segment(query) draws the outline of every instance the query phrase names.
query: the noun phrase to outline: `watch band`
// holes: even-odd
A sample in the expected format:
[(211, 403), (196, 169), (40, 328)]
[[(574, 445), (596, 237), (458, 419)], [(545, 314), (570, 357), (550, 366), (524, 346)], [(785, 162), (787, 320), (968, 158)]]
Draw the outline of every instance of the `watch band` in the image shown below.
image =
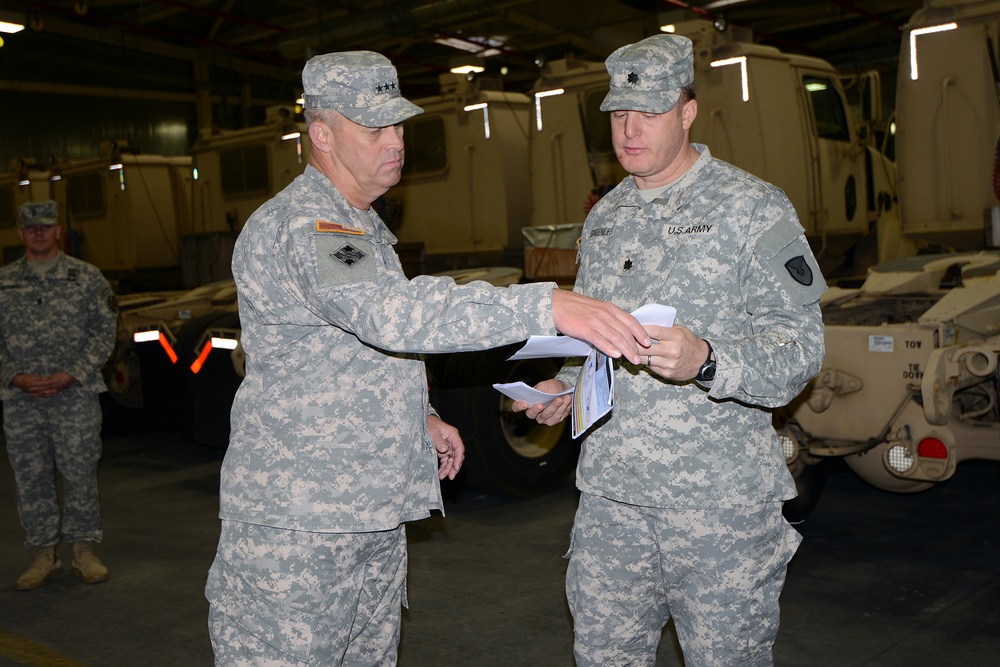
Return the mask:
[(708, 353), (705, 361), (700, 368), (695, 379), (700, 382), (713, 382), (716, 374), (716, 361), (712, 359), (714, 350), (710, 342), (702, 338), (708, 347)]

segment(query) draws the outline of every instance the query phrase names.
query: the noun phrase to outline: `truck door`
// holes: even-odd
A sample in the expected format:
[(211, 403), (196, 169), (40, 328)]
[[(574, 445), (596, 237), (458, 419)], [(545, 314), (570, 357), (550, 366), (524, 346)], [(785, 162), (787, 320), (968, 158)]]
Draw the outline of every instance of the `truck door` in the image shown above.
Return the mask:
[(800, 69), (799, 74), (802, 94), (805, 102), (807, 122), (812, 126), (809, 137), (811, 194), (810, 213), (816, 234), (822, 236), (850, 233), (863, 234), (867, 232), (865, 149), (857, 139), (840, 82), (830, 73)]

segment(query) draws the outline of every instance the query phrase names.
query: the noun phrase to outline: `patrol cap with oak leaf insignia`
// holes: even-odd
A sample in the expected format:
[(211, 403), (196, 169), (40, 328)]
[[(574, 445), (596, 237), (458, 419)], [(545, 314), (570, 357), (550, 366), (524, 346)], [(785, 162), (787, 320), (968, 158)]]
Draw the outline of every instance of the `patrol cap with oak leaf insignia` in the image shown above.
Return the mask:
[(352, 121), (362, 126), (374, 128), (394, 125), (423, 112), (421, 108), (413, 104), (401, 96), (396, 70), (389, 60), (380, 54), (369, 51), (351, 51), (317, 55), (307, 62), (302, 73), (304, 109), (325, 109), (336, 110)]
[(631, 110), (649, 113), (664, 113), (673, 108), (679, 98), (681, 89), (694, 81), (692, 44), (689, 38), (678, 35), (658, 34), (632, 44), (621, 47), (611, 54), (604, 63), (611, 77), (610, 90), (600, 106), (601, 111)]

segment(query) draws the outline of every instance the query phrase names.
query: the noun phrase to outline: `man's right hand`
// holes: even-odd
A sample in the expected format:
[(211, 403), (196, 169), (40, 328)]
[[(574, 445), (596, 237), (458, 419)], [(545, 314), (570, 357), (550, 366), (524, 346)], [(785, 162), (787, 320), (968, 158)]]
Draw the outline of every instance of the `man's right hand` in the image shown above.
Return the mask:
[[(517, 412), (525, 412), (526, 417), (544, 425), (554, 425), (562, 421), (569, 415), (573, 401), (573, 395), (555, 396), (547, 405), (539, 404), (531, 405), (524, 401), (516, 401), (512, 403), (512, 411)], [(557, 379), (550, 379), (542, 381), (535, 385), (535, 389), (544, 393), (557, 394), (569, 388), (565, 383)]]
[(639, 364), (644, 357), (640, 354), (640, 347), (648, 348), (652, 341), (640, 323), (631, 315), (609, 302), (598, 300), (566, 290), (553, 289), (552, 314), (556, 329), (562, 333), (586, 341), (605, 354), (613, 358), (624, 357), (634, 364)]
[(11, 385), (35, 398), (43, 398), (54, 397), (76, 381), (72, 376), (64, 372), (60, 372), (46, 377), (29, 373), (19, 373), (12, 378)]

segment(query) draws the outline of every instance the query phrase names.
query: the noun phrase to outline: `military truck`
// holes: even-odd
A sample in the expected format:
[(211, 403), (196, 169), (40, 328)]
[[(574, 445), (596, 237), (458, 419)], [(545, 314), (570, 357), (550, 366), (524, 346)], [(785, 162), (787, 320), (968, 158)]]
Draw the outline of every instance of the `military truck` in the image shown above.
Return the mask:
[(822, 462), (838, 456), (864, 480), (883, 490), (910, 494), (944, 482), (954, 475), (959, 462), (969, 459), (1000, 460), (1000, 207), (1000, 165), (995, 138), (1000, 137), (1000, 75), (997, 68), (1000, 3), (930, 0), (913, 16), (902, 39), (896, 113), (900, 234), (904, 241), (923, 247), (944, 247), (948, 253), (929, 253), (903, 258), (889, 256), (872, 268), (860, 288), (832, 288), (822, 297), (827, 354), (820, 374), (781, 418), (785, 459), (799, 481), (801, 495), (795, 514), (804, 517), (816, 502), (822, 487)]

